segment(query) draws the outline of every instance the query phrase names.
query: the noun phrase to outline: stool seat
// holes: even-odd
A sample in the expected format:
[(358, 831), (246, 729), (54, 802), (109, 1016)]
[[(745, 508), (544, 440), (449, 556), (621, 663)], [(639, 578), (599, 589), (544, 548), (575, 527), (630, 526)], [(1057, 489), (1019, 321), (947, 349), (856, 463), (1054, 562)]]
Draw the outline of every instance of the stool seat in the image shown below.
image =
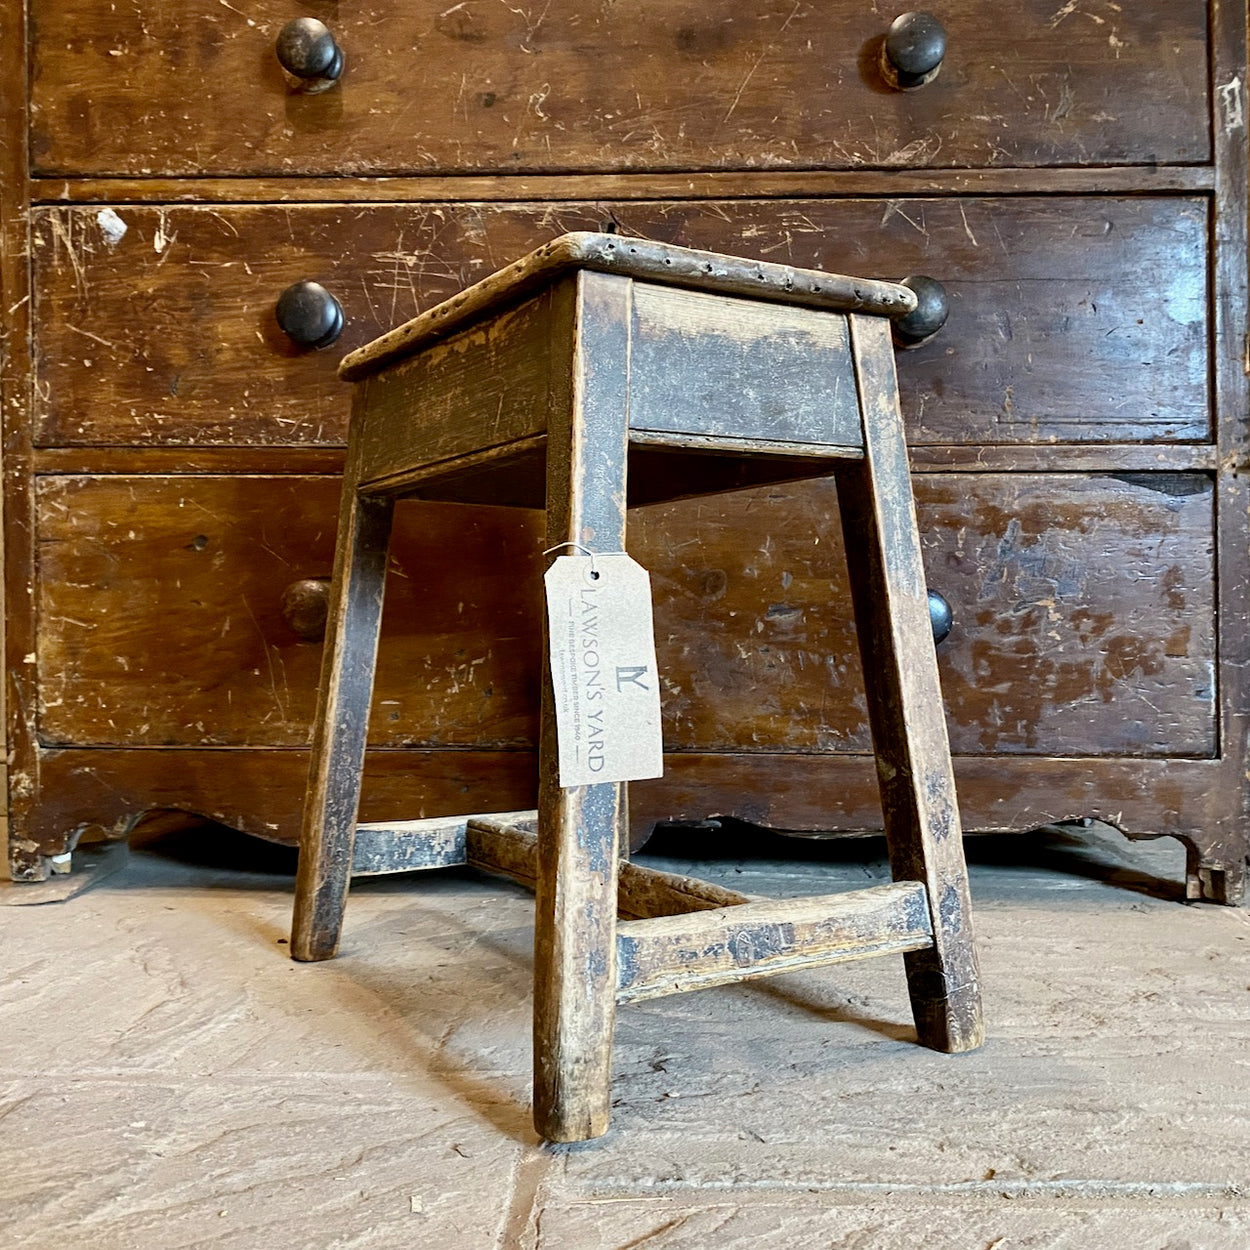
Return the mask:
[(340, 364), (339, 375), (345, 381), (358, 381), (401, 359), (436, 338), (444, 337), (501, 307), (539, 289), (568, 271), (580, 269), (615, 274), (672, 286), (803, 306), (899, 316), (916, 310), (916, 296), (909, 288), (894, 283), (863, 279), (675, 246), (647, 239), (592, 232), (571, 232), (556, 238), (517, 261), (347, 355)]
[[(356, 385), (297, 883), (292, 955), (299, 960), (327, 959), (337, 950), (350, 875), (471, 863), (535, 887), (535, 1125), (549, 1141), (585, 1140), (607, 1131), (613, 1014), (619, 1003), (870, 955), (903, 952), (919, 1040), (944, 1052), (972, 1049), (982, 1038), (979, 984), (960, 831), (897, 390), (888, 319), (915, 307), (908, 288), (611, 235), (566, 235), (346, 357), (339, 372)], [(624, 552), (627, 506), (828, 474), (836, 478), (894, 884), (815, 899), (763, 900), (625, 863), (626, 783), (560, 786), (549, 656), (544, 646), (536, 810), (529, 813), (478, 814), (376, 825), (356, 823), (392, 509), (400, 497), (545, 509), (547, 548)]]

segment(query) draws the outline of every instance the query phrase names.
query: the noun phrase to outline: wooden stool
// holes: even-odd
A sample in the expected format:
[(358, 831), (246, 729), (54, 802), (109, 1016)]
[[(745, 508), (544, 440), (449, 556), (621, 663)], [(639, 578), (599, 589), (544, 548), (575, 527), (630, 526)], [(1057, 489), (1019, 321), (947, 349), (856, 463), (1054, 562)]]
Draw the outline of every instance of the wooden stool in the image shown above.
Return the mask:
[[(534, 1118), (539, 1134), (553, 1142), (592, 1139), (608, 1126), (611, 1042), (616, 1004), (855, 958), (902, 951), (919, 1040), (940, 1051), (968, 1051), (982, 1042), (978, 972), (970, 929), (969, 894), (896, 385), (888, 316), (910, 312), (915, 297), (904, 287), (706, 253), (614, 235), (568, 234), (345, 358), (340, 372), (356, 385), (297, 885), (291, 954), (302, 961), (330, 958), (338, 946), (349, 875), (470, 863), (535, 887)], [(626, 834), (626, 786), (559, 787), (549, 659), (544, 648), (537, 812), (356, 825), (393, 502), (400, 497), (546, 508), (546, 547), (573, 543), (598, 552), (624, 551), (626, 506), (830, 473), (836, 477), (894, 883), (822, 898), (763, 900), (619, 861)]]

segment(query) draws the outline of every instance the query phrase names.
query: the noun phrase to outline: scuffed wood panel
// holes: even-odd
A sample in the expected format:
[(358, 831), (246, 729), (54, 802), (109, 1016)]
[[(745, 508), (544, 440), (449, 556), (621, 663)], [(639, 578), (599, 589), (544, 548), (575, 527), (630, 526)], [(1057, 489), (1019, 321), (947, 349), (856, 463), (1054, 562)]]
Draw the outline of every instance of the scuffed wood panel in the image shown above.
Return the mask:
[(568, 300), (567, 294), (550, 287), (531, 300), (432, 345), (402, 364), (367, 380), (355, 388), (356, 410), (365, 422), (357, 483), (401, 475), (421, 464), (454, 458), (545, 434), (551, 399), (554, 309)]
[[(297, 579), (330, 576), (340, 484), (332, 477), (94, 478), (46, 478), (40, 482), (41, 644), (41, 740), (50, 743), (307, 746), (322, 653), (320, 643), (301, 640), (282, 616), (282, 591)], [(371, 735), (377, 743), (526, 745), (532, 734), (538, 690), (541, 539), (534, 514), (504, 509), (402, 504), (397, 510)]]
[(630, 339), (630, 423), (632, 429), (714, 437), (732, 430), (735, 437), (780, 442), (835, 444), (855, 448), (862, 446), (862, 431), (845, 317), (814, 309), (723, 298), (707, 292), (681, 290), (641, 281), (633, 284)]
[[(215, 748), (142, 750), (98, 748), (47, 750), (42, 761), (44, 798), (32, 814), (32, 833), (43, 838), (61, 835), (86, 823), (124, 836), (144, 811), (164, 809), (194, 813), (257, 836), (297, 844), (307, 786), (308, 750)], [(360, 820), (394, 821), (477, 812), (519, 810), (535, 799), (536, 762), (533, 753), (521, 751), (379, 751), (366, 756)]]
[[(367, 205), (117, 207), (105, 233), (97, 208), (45, 208), (35, 212), (36, 442), (41, 445), (342, 444), (350, 401), (334, 370), (340, 356), (562, 232), (616, 222), (623, 232), (679, 244), (870, 277), (935, 276), (950, 293), (951, 317), (933, 341), (899, 356), (900, 385), (910, 441), (928, 444), (1195, 440), (1209, 437), (1206, 203), (1194, 198), (1023, 197), (955, 200), (748, 201), (593, 204)], [(324, 282), (343, 303), (348, 323), (337, 345), (318, 352), (298, 352), (277, 328), (272, 309), (282, 288), (305, 277)]]
[[(571, 0), (532, 4), (389, 0), (349, 5), (253, 0), (240, 4), (119, 4), (111, 0), (33, 0), (31, 133), (34, 168), (44, 174), (145, 174), (490, 172), (729, 168), (973, 167), (1188, 162), (1207, 160), (1207, 5), (1200, 0), (1151, 5), (1049, 0), (964, 0), (937, 9), (949, 32), (949, 52), (938, 79), (917, 92), (886, 90), (876, 67), (878, 43), (898, 10), (873, 4), (821, 5), (779, 0), (653, 0), (590, 6)], [(273, 53), (274, 40), (285, 21), (307, 15), (325, 19), (346, 53), (340, 84), (320, 94), (291, 93)]]
[[(143, 810), (163, 808), (194, 812), (256, 835), (294, 843), (298, 836), (308, 770), (308, 752), (288, 749), (167, 748), (160, 750), (87, 747), (45, 751), (43, 761), (44, 800), (32, 815), (33, 836), (50, 839), (86, 821), (123, 833)], [(1202, 831), (1218, 798), (1222, 768), (1219, 760), (1157, 759), (1044, 759), (1033, 756), (960, 756), (953, 759), (964, 831), (1027, 830), (1058, 820), (1092, 815), (1150, 835), (1200, 836), (1218, 862), (1234, 863), (1242, 844), (1240, 830), (1230, 830), (1214, 843)], [(789, 830), (880, 830), (879, 794), (872, 757), (860, 755), (682, 753), (667, 756), (664, 778), (630, 783), (630, 814), (633, 831), (641, 839), (657, 821), (728, 814)], [(374, 750), (366, 755), (360, 819), (379, 822), (513, 810), (535, 802), (536, 758), (526, 751)]]
[[(1204, 475), (940, 474), (915, 478), (928, 580), (954, 607), (955, 628), (938, 653), (954, 751), (975, 754), (1208, 756), (1216, 746), (1212, 488)], [(43, 479), (40, 497), (40, 732), (46, 744), (299, 746), (307, 743), (321, 648), (298, 638), (281, 616), (282, 591), (293, 580), (330, 573), (338, 484), (333, 478), (193, 478), (59, 477)], [(652, 570), (668, 751), (863, 752), (869, 744), (832, 482), (812, 482), (640, 509), (630, 514), (630, 551)], [(537, 700), (541, 533), (537, 515), (500, 509), (405, 503), (398, 510), (370, 743), (521, 748), (533, 741)]]
[[(1079, 755), (1210, 755), (1216, 746), (1212, 482), (1202, 475), (1157, 474), (1131, 480), (1078, 474), (925, 474), (914, 478), (927, 580), (953, 605), (954, 629), (938, 652), (953, 752)], [(870, 746), (832, 482), (814, 482), (638, 511), (631, 518), (631, 549), (653, 570), (659, 662), (664, 681), (667, 750), (866, 751)]]

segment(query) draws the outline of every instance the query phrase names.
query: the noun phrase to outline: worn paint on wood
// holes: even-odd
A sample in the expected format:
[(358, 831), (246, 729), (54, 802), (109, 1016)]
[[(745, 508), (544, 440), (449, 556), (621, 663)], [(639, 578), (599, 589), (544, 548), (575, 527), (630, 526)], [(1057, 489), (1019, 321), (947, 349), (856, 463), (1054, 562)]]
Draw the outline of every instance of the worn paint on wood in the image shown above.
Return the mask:
[(933, 935), (924, 885), (916, 880), (831, 895), (783, 900), (760, 900), (724, 909), (624, 922), (618, 928), (618, 1001), (632, 1002), (878, 955), (903, 953), (932, 947)]
[[(446, 837), (431, 852), (432, 858), (462, 849), (465, 861), (478, 868), (505, 875), (531, 888), (536, 887), (538, 872), (537, 811), (466, 817), (453, 826), (446, 821), (426, 822), (431, 828), (464, 830), (455, 835), (455, 842)], [(695, 911), (734, 906), (752, 901), (748, 896), (699, 879), (642, 867), (623, 859), (618, 865), (617, 915), (622, 919), (682, 915)], [(406, 833), (402, 822), (383, 829), (388, 845), (399, 847)], [(397, 868), (410, 854), (405, 848), (392, 853)], [(357, 847), (361, 834), (378, 826), (359, 826)]]
[(696, 436), (719, 442), (730, 431), (735, 438), (809, 444), (860, 446), (853, 376), (849, 370), (845, 317), (800, 307), (771, 308), (752, 301), (728, 301), (706, 292), (672, 290), (643, 282), (635, 283), (630, 356), (635, 385), (631, 388), (630, 431), (657, 431)]
[[(332, 576), (302, 819), (291, 952), (297, 960), (319, 960), (331, 957), (338, 948), (345, 900), (350, 878), (384, 592), (393, 509), (390, 499), (366, 498), (356, 490), (364, 448), (355, 425), (342, 487)], [(361, 392), (355, 399), (362, 409), (368, 397)]]
[(419, 820), (358, 824), (355, 830), (350, 871), (352, 877), (382, 875), (400, 872), (462, 865), (466, 863), (466, 838), (467, 818), (437, 817)]
[[(584, 1141), (607, 1131), (616, 999), (642, 998), (851, 958), (903, 951), (919, 1039), (935, 1049), (963, 1052), (982, 1041), (980, 992), (961, 839), (887, 317), (846, 313), (844, 333), (820, 344), (813, 375), (834, 419), (807, 423), (805, 440), (832, 440), (858, 632), (894, 887), (806, 903), (755, 902), (625, 922), (617, 934), (619, 858), (628, 841), (627, 788), (621, 783), (561, 785), (545, 613), (534, 854), (529, 862), (530, 835), (481, 817), (432, 837), (440, 850), (535, 882), (534, 1030), (534, 1127), (549, 1142)], [(357, 382), (301, 840), (291, 951), (296, 960), (326, 959), (337, 951), (350, 875), (394, 488), (411, 467), (440, 466), (449, 476), (496, 432), (471, 405), (449, 455), (432, 455), (405, 431), (417, 405), (384, 405), (372, 371)], [(526, 313), (550, 321), (549, 404), (546, 422), (546, 555), (569, 546), (592, 553), (624, 551), (630, 423), (635, 392), (646, 392), (649, 371), (670, 372), (672, 363), (633, 352), (636, 282), (628, 276), (585, 269), (556, 281), (572, 298), (528, 302)], [(758, 414), (737, 414), (694, 390), (681, 431), (701, 435), (714, 456), (717, 436), (765, 460), (774, 446), (759, 444)], [(717, 355), (717, 334), (768, 343), (759, 323), (742, 322), (736, 297), (721, 294), (697, 307), (698, 319), (712, 329), (708, 371), (724, 370), (741, 387), (743, 374)], [(850, 460), (836, 422), (839, 359), (851, 365), (860, 455)], [(422, 352), (439, 361), (457, 340), (429, 336), (407, 356), (373, 357), (369, 370), (419, 371)], [(369, 449), (382, 446), (390, 423), (402, 426), (384, 478), (364, 480)], [(659, 299), (653, 324), (699, 337), (689, 315), (676, 319)], [(511, 373), (531, 369), (525, 354), (495, 361), (504, 376), (490, 381), (506, 395)], [(594, 619), (579, 624), (578, 651), (598, 663)], [(471, 350), (488, 351), (492, 326), (486, 321), (475, 335)], [(783, 333), (790, 309), (760, 304)], [(793, 415), (801, 426), (808, 394), (798, 389)], [(492, 319), (507, 325), (506, 288)], [(447, 423), (433, 423), (435, 446), (447, 437)], [(710, 407), (720, 412), (721, 429), (704, 420)], [(792, 428), (783, 417), (767, 438)]]
[[(616, 980), (615, 945), (618, 863), (628, 841), (627, 788), (622, 782), (566, 788), (560, 786), (547, 619), (544, 612), (538, 768), (538, 841), (535, 931), (534, 1022), (534, 1126), (542, 1137), (555, 1141), (576, 1141), (600, 1136), (608, 1129)], [(578, 273), (571, 314), (552, 329), (561, 350), (553, 350), (553, 391), (564, 399), (550, 413), (547, 442), (545, 551), (573, 541), (596, 551), (626, 550), (625, 482), (628, 420), (628, 318), (630, 279), (614, 275)]]
[(978, 961), (972, 939), (971, 908), (951, 760), (934, 647), (888, 322), (852, 315), (848, 320), (863, 431), (864, 460), (840, 465), (837, 481), (851, 589), (891, 870), (895, 881), (923, 880), (931, 917), (932, 945), (904, 956), (910, 996), (920, 1042), (938, 1050), (960, 1052), (980, 1046), (983, 1034)]
[(470, 327), (429, 347), (408, 362), (368, 381), (368, 427), (359, 431), (364, 443), (361, 479), (376, 489), (380, 484), (402, 486), (412, 470), (460, 456), (502, 447), (545, 432), (551, 397), (550, 330), (554, 292), (548, 290), (515, 308), (504, 312), (479, 327)]
[[(927, 583), (950, 600), (955, 628), (938, 649), (953, 748), (957, 753), (1080, 756), (1214, 754), (1217, 748), (1212, 485), (1206, 474), (1004, 474), (932, 473), (915, 479)], [(845, 580), (845, 558), (833, 485), (812, 483), (638, 511), (632, 522), (632, 549), (652, 570), (660, 662), (666, 678), (665, 731), (669, 751), (710, 748), (838, 751), (867, 749), (867, 728)]]

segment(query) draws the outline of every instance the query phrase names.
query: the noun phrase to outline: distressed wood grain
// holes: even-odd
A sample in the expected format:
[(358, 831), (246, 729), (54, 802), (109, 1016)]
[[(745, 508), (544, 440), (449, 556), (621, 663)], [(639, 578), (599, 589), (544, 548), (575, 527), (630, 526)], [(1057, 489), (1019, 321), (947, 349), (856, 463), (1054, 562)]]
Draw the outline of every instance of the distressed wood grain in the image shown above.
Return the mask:
[(3, 697), (6, 779), (4, 808), (10, 868), (14, 879), (43, 879), (51, 868), (51, 856), (65, 854), (65, 844), (51, 850), (29, 834), (28, 818), (39, 809), (41, 761), (36, 739), (34, 686), (37, 615), (33, 569), (36, 547), (34, 490), (30, 472), (31, 439), (30, 414), (33, 315), (29, 257), (30, 253), (27, 43), (27, 12), (21, 3), (0, 3), (0, 344), (0, 416), (3, 443), (0, 464), (3, 476), (2, 543), (4, 568), (1, 619), (6, 664)]
[[(538, 811), (534, 810), (357, 824), (352, 863), (352, 876), (376, 875), (462, 865), (505, 876), (533, 890), (538, 880)], [(692, 912), (735, 906), (753, 901), (749, 896), (706, 881), (646, 867), (622, 859), (618, 867), (617, 915), (623, 919), (685, 915)]]
[[(772, 261), (680, 247), (652, 239), (623, 236), (613, 231), (576, 231), (563, 234), (345, 357), (338, 371), (344, 380), (353, 381), (374, 375), (382, 365), (397, 362), (412, 352), (498, 312), (501, 304), (515, 304), (532, 292), (547, 289), (557, 278), (577, 270), (618, 274), (653, 284), (805, 307), (862, 311), (884, 315), (902, 315), (916, 309), (916, 295), (895, 283), (789, 266)], [(655, 301), (663, 300), (664, 292), (656, 292)]]
[(362, 455), (360, 478), (374, 489), (387, 485), (403, 486), (420, 468), (471, 453), (488, 451), (544, 433), (551, 397), (550, 329), (554, 294), (548, 290), (479, 326), (469, 326), (381, 376), (367, 378), (369, 423)]
[[(84, 478), (43, 479), (45, 671), (57, 689), (44, 692), (41, 734), (48, 745), (80, 743), (307, 746), (322, 647), (295, 634), (282, 611), (283, 591), (297, 580), (331, 575), (339, 481), (331, 477)], [(526, 748), (533, 744), (536, 720), (541, 535), (529, 515), (511, 510), (400, 503), (387, 591), (386, 625), (371, 730), (376, 745), (399, 745), (420, 725), (442, 745)], [(70, 666), (53, 679), (53, 665)]]
[[(695, 911), (735, 906), (752, 901), (747, 895), (699, 879), (639, 866), (623, 858), (618, 865), (617, 915), (624, 920), (658, 916), (683, 915)], [(465, 829), (460, 839), (466, 861), (476, 868), (505, 875), (532, 889), (538, 884), (538, 812), (502, 813), (486, 816), (472, 816), (456, 823)], [(384, 828), (385, 846), (400, 846), (406, 826), (402, 823)], [(395, 860), (400, 862), (408, 852), (392, 852)], [(382, 826), (359, 826), (358, 834)], [(446, 821), (437, 826), (446, 829)]]
[[(364, 447), (358, 422), (354, 427), (341, 492), (333, 572), (327, 606), (327, 618), (302, 817), (291, 953), (298, 960), (328, 959), (337, 951), (353, 860), (353, 848), (377, 654), (393, 514), (392, 500), (365, 497), (357, 488)], [(362, 411), (367, 394), (354, 397)]]
[[(604, 1135), (609, 1124), (612, 1039), (615, 1021), (617, 876), (619, 860), (628, 843), (627, 788), (621, 781), (562, 788), (546, 612), (542, 613), (542, 676), (538, 754), (538, 823), (533, 1040), (534, 1126), (549, 1141), (579, 1141)], [(572, 542), (603, 552), (625, 551), (629, 370), (628, 338), (631, 280), (618, 275), (578, 272), (568, 314), (553, 326), (552, 389), (563, 400), (554, 404), (548, 420), (544, 551)]]
[[(955, 627), (938, 652), (955, 752), (995, 755), (1210, 755), (1216, 750), (1212, 486), (1205, 474), (1136, 475), (933, 473), (916, 478), (927, 579), (953, 606)], [(303, 747), (311, 722), (321, 647), (295, 634), (282, 614), (282, 590), (297, 579), (330, 575), (338, 484), (328, 477), (125, 476), (41, 478), (39, 731), (47, 745)], [(835, 493), (830, 483), (776, 487), (635, 510), (629, 548), (652, 573), (667, 750), (864, 752), (868, 739)], [(535, 741), (542, 534), (536, 517), (517, 510), (406, 502), (398, 504), (370, 741), (376, 747), (530, 749)]]
[[(543, 616), (535, 835), (480, 816), (452, 829), (422, 826), (432, 864), (455, 855), (534, 883), (533, 1122), (547, 1142), (580, 1142), (604, 1135), (608, 1127), (616, 1003), (854, 958), (903, 952), (918, 1036), (925, 1045), (949, 1052), (973, 1049), (982, 1041), (980, 991), (959, 822), (887, 315), (802, 309), (806, 369), (784, 376), (797, 361), (776, 344), (794, 337), (797, 310), (760, 300), (746, 317), (740, 296), (724, 292), (726, 269), (764, 280), (743, 261), (622, 240), (625, 273), (590, 264), (548, 274), (552, 298), (528, 298), (536, 261), (590, 244), (615, 253), (618, 235), (592, 235), (558, 241), (353, 357), (344, 371), (356, 384), (301, 838), (290, 954), (298, 960), (327, 959), (337, 951), (353, 858), (394, 491), (422, 491), (481, 456), (545, 436), (545, 556), (571, 546), (590, 555), (588, 578), (595, 579), (594, 554), (625, 552), (630, 436), (636, 394), (644, 438), (693, 436), (690, 457), (716, 457), (721, 438), (756, 460), (805, 444), (836, 478), (893, 885), (834, 898), (707, 907), (706, 889), (692, 913), (626, 920), (618, 932), (619, 864), (629, 841), (626, 773), (606, 771), (603, 782), (568, 784), (562, 772), (549, 619)], [(714, 387), (683, 386), (674, 426), (655, 429), (655, 376), (668, 377), (697, 362), (733, 396), (772, 381), (780, 416), (737, 407)], [(652, 265), (702, 272), (707, 299), (655, 287), (631, 275), (635, 253)], [(510, 328), (546, 320), (548, 383), (534, 394), (532, 353), (505, 350)], [(517, 431), (492, 410), (492, 392), (508, 398), (516, 374), (520, 408), (542, 412)], [(459, 419), (437, 419), (448, 380), (435, 376), (447, 358), (468, 361), (452, 402)], [(397, 400), (384, 385), (388, 375), (414, 375), (428, 383)], [(578, 653), (595, 642), (596, 621), (579, 625)], [(787, 270), (794, 304), (806, 304), (811, 293)], [(412, 862), (401, 837), (390, 849), (400, 867)], [(425, 447), (419, 417), (427, 405), (435, 414)], [(463, 328), (447, 337), (437, 331), (455, 318)], [(854, 403), (851, 429), (841, 383)], [(882, 288), (897, 303), (909, 294)], [(435, 476), (408, 480), (412, 468)]]
[(1214, 189), (1218, 177), (1213, 166), (1126, 166), (954, 169), (859, 168), (847, 170), (632, 171), (623, 173), (442, 175), (383, 177), (341, 175), (332, 179), (298, 176), (197, 177), (192, 184), (181, 178), (76, 177), (72, 180), (40, 177), (30, 179), (32, 200), (39, 203), (296, 203), (371, 202), (378, 203), (528, 201), (814, 198), (888, 195), (1113, 194), (1203, 193)]
[(971, 907), (956, 794), (934, 644), (888, 324), (882, 318), (848, 317), (865, 452), (863, 461), (839, 464), (837, 482), (857, 635), (893, 880), (923, 882), (931, 925), (931, 942), (904, 955), (910, 996), (919, 1041), (938, 1050), (957, 1053), (977, 1048), (984, 1038), (978, 963), (972, 935)]
[[(900, 355), (899, 374), (909, 441), (926, 446), (1204, 440), (1210, 434), (1207, 299), (1207, 203), (1194, 197), (1090, 198), (745, 200), (650, 203), (117, 206), (126, 233), (111, 244), (98, 222), (99, 207), (45, 207), (34, 212), (34, 276), (37, 296), (35, 443), (47, 446), (299, 446), (343, 444), (349, 400), (334, 376), (339, 357), (491, 273), (494, 257), (520, 255), (561, 232), (616, 225), (625, 234), (841, 273), (930, 274), (946, 285), (951, 305), (949, 322), (931, 342)], [(343, 303), (347, 326), (334, 348), (300, 352), (279, 332), (272, 310), (281, 290), (305, 277), (324, 283)]]
[(759, 900), (727, 908), (623, 922), (617, 929), (619, 1002), (632, 1002), (862, 958), (924, 950), (934, 943), (924, 885), (916, 880), (831, 895), (782, 900)]
[[(927, 583), (951, 602), (955, 624), (938, 652), (953, 748), (957, 753), (1079, 756), (1213, 754), (1217, 751), (1212, 480), (1201, 474), (1002, 474), (930, 473), (915, 478)], [(639, 510), (632, 519), (632, 546), (653, 570), (658, 648), (666, 683), (666, 740), (669, 751), (701, 750), (713, 744), (765, 750), (865, 751), (868, 739), (833, 489), (814, 483)]]
[(192, 21), (180, 6), (119, 7), (106, 0), (34, 0), (31, 143), (39, 174), (324, 174), (801, 167), (884, 168), (1199, 163), (1208, 157), (1205, 3), (1179, 0), (1161, 7), (1096, 2), (1081, 11), (1046, 0), (965, 0), (940, 12), (949, 33), (949, 54), (936, 80), (918, 92), (888, 91), (876, 68), (879, 45), (893, 13), (855, 4), (797, 10), (786, 0), (743, 6), (739, 0), (665, 0), (589, 11), (572, 0), (557, 0), (539, 9), (384, 0), (322, 12), (344, 51), (347, 66), (337, 86), (317, 94), (291, 91), (273, 54), (273, 41), (293, 10), (281, 0), (256, 0), (246, 6), (204, 5)]
[[(1250, 512), (1250, 485), (1245, 470), (1250, 459), (1250, 294), (1248, 290), (1246, 201), (1248, 178), (1246, 108), (1247, 10), (1234, 0), (1212, 0), (1212, 78), (1218, 101), (1213, 130), (1217, 168), (1213, 228), (1213, 324), (1217, 340), (1212, 364), (1218, 402), (1216, 439), (1222, 450), (1221, 469), (1214, 484), (1217, 534), (1217, 618), (1219, 622), (1221, 751), (1226, 769), (1225, 792), (1237, 800), (1212, 811), (1205, 835), (1209, 841), (1233, 840), (1246, 831), (1250, 805), (1247, 760), (1250, 755), (1250, 702), (1246, 675), (1250, 668), (1250, 578), (1245, 565), (1250, 555), (1243, 537)], [(1200, 855), (1191, 854), (1188, 866), (1188, 897), (1225, 898), (1239, 890), (1240, 861), (1231, 870), (1203, 868)], [(1250, 862), (1250, 838), (1246, 839), (1246, 860)]]
[(676, 290), (641, 282), (635, 284), (631, 338), (631, 373), (637, 378), (630, 395), (631, 431), (678, 434), (717, 443), (731, 429), (734, 438), (805, 444), (812, 453), (820, 445), (837, 444), (858, 448), (860, 442), (853, 376), (849, 368), (845, 319), (802, 307), (771, 308), (747, 300), (730, 306), (709, 292)]

